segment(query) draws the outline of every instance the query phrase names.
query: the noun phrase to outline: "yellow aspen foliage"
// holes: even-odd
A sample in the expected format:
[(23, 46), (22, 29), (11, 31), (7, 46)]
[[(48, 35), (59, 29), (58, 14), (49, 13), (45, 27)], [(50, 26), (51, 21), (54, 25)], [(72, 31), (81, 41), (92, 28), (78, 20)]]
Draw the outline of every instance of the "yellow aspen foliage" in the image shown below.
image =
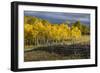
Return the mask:
[(80, 37), (81, 37), (81, 32), (79, 28), (75, 26), (68, 26), (68, 25), (63, 23), (61, 24), (53, 24), (49, 23), (49, 24), (44, 22), (43, 24), (41, 21), (37, 21), (33, 24), (26, 24), (25, 22), (24, 27), (24, 36), (25, 40), (30, 40), (33, 42), (31, 43), (38, 44), (52, 42), (58, 42), (65, 41), (75, 38), (76, 39)]
[(64, 24), (60, 24), (60, 28), (62, 29), (61, 35), (63, 35), (61, 37), (65, 40), (69, 39), (70, 37), (70, 27), (69, 26)]
[(38, 34), (38, 31), (34, 30), (32, 32), (33, 38), (36, 38)]
[(32, 34), (33, 30), (33, 26), (29, 24), (25, 24), (24, 27), (24, 36), (25, 40), (29, 39), (28, 40), (30, 39), (31, 41), (33, 36)]
[(24, 27), (25, 32), (31, 32), (33, 29), (32, 25), (28, 24), (25, 24)]
[(77, 28), (79, 27), (73, 27), (71, 31), (72, 37), (79, 38), (81, 35), (81, 31)]

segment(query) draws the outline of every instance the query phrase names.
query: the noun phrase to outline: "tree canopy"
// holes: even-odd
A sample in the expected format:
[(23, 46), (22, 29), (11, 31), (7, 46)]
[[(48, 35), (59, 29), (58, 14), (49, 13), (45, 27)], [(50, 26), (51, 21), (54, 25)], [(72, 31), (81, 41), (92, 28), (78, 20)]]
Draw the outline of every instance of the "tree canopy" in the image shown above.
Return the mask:
[(91, 33), (89, 31), (89, 28), (85, 25), (84, 25), (79, 21), (76, 22), (71, 25), (73, 26), (68, 26), (70, 25), (66, 22), (67, 23), (57, 24), (53, 24), (46, 20), (35, 17), (29, 16), (25, 16), (24, 19), (24, 40), (32, 41), (32, 43), (36, 45), (37, 44), (41, 44), (51, 42), (55, 42), (66, 41), (73, 38), (77, 39), (77, 38), (81, 37), (81, 35), (87, 34)]

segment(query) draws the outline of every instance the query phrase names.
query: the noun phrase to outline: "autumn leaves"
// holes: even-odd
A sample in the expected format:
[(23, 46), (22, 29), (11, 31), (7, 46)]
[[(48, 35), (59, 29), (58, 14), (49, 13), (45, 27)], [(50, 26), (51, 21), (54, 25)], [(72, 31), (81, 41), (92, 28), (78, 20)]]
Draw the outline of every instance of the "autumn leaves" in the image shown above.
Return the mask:
[[(68, 24), (63, 24), (65, 23), (59, 24), (51, 24), (50, 22), (43, 20), (32, 17), (34, 18), (31, 17), (31, 19), (33, 20), (29, 21), (33, 23), (28, 23), (30, 17), (28, 17), (27, 16), (26, 21), (24, 25), (24, 41), (26, 45), (34, 45), (45, 44), (60, 43), (61, 43), (68, 40), (77, 39), (81, 37), (81, 30), (76, 26), (68, 26)], [(34, 19), (34, 23), (33, 21)]]

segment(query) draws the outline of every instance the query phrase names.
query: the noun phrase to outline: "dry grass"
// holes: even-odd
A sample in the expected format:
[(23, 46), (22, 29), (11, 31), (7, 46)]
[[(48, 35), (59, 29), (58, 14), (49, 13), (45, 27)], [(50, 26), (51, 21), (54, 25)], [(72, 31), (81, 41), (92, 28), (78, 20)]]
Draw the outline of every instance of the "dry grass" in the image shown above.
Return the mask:
[(87, 45), (88, 44), (89, 46), (90, 42), (90, 36), (89, 35), (85, 35), (83, 36), (79, 37), (81, 38), (75, 39), (73, 38), (72, 40), (60, 42), (61, 43), (54, 43), (50, 45), (46, 44), (42, 45), (25, 45), (24, 47), (25, 51), (30, 50), (41, 47), (46, 47), (56, 45), (67, 45), (78, 44), (85, 45), (86, 44)]

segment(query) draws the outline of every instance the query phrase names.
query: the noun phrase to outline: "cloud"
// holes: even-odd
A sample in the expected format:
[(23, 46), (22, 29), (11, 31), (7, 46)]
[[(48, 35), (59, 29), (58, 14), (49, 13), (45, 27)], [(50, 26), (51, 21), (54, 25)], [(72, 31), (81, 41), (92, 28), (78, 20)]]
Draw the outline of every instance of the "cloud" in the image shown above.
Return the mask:
[(56, 20), (54, 21), (61, 20), (69, 20), (74, 21), (72, 20), (76, 21), (79, 20), (83, 22), (89, 22), (90, 20), (90, 14), (78, 13), (70, 13), (56, 12), (50, 12), (36, 11), (24, 11), (24, 15), (34, 16), (42, 18), (49, 20), (54, 20), (52, 21)]

